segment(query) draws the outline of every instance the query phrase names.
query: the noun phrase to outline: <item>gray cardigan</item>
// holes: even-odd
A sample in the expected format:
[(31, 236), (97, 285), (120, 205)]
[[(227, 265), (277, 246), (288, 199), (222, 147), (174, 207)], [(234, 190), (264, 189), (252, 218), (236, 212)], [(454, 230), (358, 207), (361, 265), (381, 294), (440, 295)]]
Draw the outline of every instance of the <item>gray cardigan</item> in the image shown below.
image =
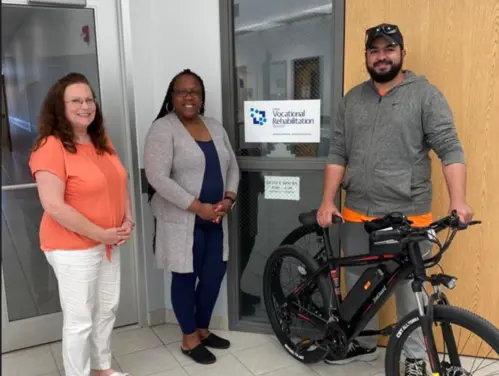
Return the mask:
[[(195, 198), (199, 197), (203, 181), (205, 166), (205, 158), (203, 152), (175, 114), (169, 114), (164, 117), (155, 121), (150, 128), (145, 141), (144, 164), (147, 179), (156, 191), (151, 200), (152, 211), (157, 220), (156, 227), (156, 245), (155, 254), (158, 267), (181, 273), (188, 273), (193, 272), (193, 237), (196, 214), (186, 211)], [(239, 170), (234, 152), (231, 146), (226, 132), (222, 125), (212, 118), (202, 117), (203, 121), (210, 133), (218, 153), (224, 183), (225, 191), (237, 192), (239, 181)], [(229, 256), (227, 218), (223, 222), (224, 243), (223, 252), (223, 260), (227, 261)]]

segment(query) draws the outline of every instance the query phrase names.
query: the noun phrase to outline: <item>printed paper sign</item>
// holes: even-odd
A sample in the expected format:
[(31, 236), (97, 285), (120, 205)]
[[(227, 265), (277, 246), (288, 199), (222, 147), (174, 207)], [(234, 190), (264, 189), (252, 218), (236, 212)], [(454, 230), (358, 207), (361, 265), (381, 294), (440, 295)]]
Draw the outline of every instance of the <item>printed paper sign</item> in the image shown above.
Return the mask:
[(245, 143), (319, 143), (321, 123), (320, 100), (287, 100), (283, 101), (245, 101), (244, 104)]
[(300, 177), (269, 176), (265, 176), (264, 182), (265, 182), (264, 198), (267, 199), (283, 200), (287, 200), (300, 201)]

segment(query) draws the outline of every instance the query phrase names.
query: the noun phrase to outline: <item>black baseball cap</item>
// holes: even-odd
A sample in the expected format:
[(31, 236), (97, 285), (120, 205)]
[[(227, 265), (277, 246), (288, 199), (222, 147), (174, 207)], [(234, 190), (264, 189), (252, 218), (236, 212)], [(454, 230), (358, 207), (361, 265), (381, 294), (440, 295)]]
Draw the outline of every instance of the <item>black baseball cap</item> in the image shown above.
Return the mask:
[(383, 23), (376, 26), (370, 28), (366, 30), (366, 34), (365, 45), (366, 49), (370, 48), (374, 40), (379, 37), (383, 38), (393, 45), (399, 45), (403, 50), (404, 44), (403, 37), (397, 25)]

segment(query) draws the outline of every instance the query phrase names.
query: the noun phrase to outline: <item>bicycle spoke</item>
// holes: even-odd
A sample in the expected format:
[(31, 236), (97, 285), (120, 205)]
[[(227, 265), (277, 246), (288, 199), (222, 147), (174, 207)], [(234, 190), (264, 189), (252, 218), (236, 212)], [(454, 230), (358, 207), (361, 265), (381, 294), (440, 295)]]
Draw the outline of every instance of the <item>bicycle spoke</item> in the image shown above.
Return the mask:
[[(482, 340), (479, 347), (477, 351), (477, 356), (479, 355), (481, 347), (482, 347), (483, 341), (484, 340)], [(475, 357), (472, 364), (471, 369), (471, 373), (473, 370), (473, 368), (477, 359), (476, 357)]]
[(470, 332), (470, 334), (466, 342), (465, 343), (464, 347), (463, 347), (462, 351), (464, 354), (464, 348), (465, 350), (467, 343), (468, 345), (469, 339), (470, 339), (472, 334), (474, 333)]
[[(499, 376), (499, 360), (495, 359), (498, 355), (487, 338), (479, 335), (472, 329), (463, 327), (462, 325), (452, 321), (440, 321), (440, 319), (436, 319), (434, 328), (435, 339), (439, 353), (438, 359), (439, 359), (441, 371), (441, 376)], [(403, 340), (402, 351), (399, 355), (395, 355), (400, 370), (404, 367), (404, 360), (408, 358), (416, 359), (417, 352), (413, 346), (421, 347), (425, 349), (424, 366), (427, 375), (433, 374), (423, 338), (422, 337), (420, 324), (412, 326), (412, 330), (408, 331)], [(459, 349), (458, 354), (452, 354), (448, 345), (453, 340), (452, 336), (459, 331), (458, 337)], [(442, 328), (449, 326), (450, 331), (446, 329), (446, 336), (445, 337)], [(473, 352), (474, 356), (470, 354), (469, 345), (473, 345)], [(404, 376), (404, 372), (398, 371), (400, 376)], [(464, 329), (468, 331), (468, 335), (462, 331)], [(459, 326), (459, 330), (455, 330), (455, 326)], [(459, 363), (455, 363), (455, 359), (459, 359)]]

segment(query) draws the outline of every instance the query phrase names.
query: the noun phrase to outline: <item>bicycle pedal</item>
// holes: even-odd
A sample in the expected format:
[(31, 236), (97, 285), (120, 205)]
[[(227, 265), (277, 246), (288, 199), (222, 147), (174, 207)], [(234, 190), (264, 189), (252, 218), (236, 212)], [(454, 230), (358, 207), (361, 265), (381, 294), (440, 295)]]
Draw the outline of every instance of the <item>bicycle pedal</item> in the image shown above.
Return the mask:
[(299, 349), (301, 350), (299, 351), (309, 351), (314, 350), (317, 348), (317, 344), (316, 342), (309, 339), (303, 339), (303, 340), (296, 344), (296, 348)]

